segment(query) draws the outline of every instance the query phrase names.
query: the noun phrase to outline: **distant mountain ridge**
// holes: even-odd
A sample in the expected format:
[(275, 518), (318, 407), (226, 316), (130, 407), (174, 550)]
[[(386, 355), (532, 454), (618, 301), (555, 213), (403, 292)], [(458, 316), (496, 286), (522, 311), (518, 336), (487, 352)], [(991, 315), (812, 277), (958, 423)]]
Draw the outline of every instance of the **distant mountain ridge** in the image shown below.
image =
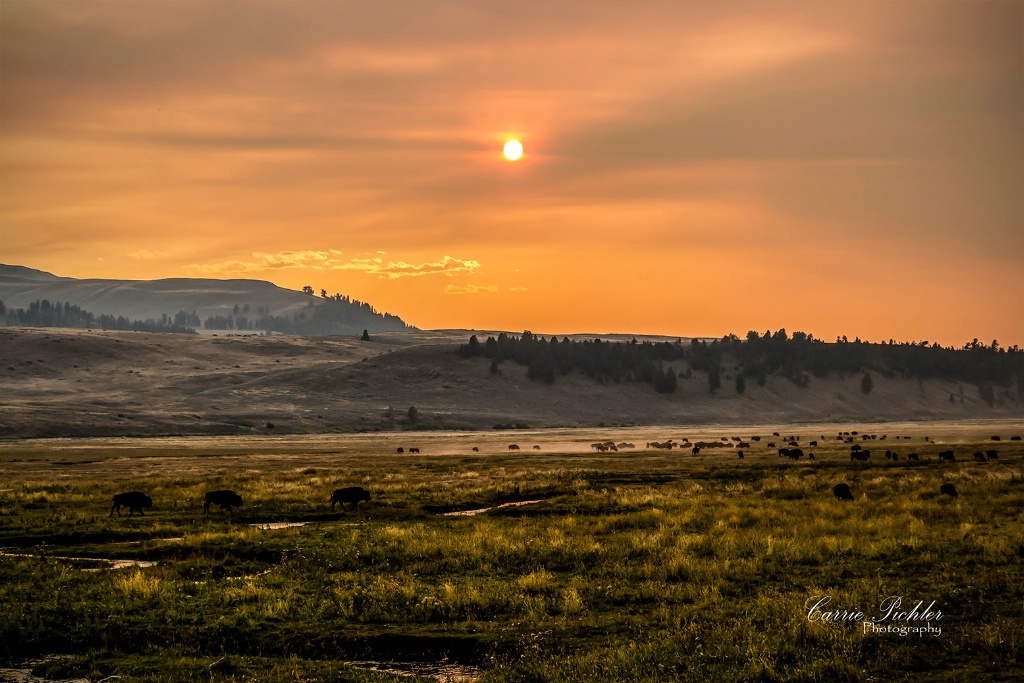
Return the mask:
[(106, 314), (140, 320), (159, 319), (164, 315), (174, 316), (178, 312), (194, 313), (203, 321), (211, 318), (236, 321), (241, 315), (252, 325), (263, 319), (269, 329), (271, 321), (279, 331), (292, 331), (303, 334), (339, 334), (358, 333), (365, 329), (371, 332), (396, 331), (414, 329), (397, 316), (377, 311), (367, 303), (346, 299), (324, 299), (281, 287), (267, 281), (248, 279), (223, 280), (199, 278), (177, 278), (146, 280), (80, 279), (57, 276), (51, 273), (22, 266), (0, 264), (0, 300), (9, 308), (26, 308), (35, 301), (48, 300), (53, 303), (69, 303), (97, 314)]

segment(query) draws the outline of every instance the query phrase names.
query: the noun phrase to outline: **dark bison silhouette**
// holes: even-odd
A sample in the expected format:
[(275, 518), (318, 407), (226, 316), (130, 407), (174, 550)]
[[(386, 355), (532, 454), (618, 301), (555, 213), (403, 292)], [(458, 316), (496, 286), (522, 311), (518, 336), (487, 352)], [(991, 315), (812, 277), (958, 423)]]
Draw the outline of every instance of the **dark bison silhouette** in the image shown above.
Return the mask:
[(129, 511), (129, 517), (133, 515), (136, 510), (140, 515), (143, 514), (143, 509), (151, 509), (152, 505), (152, 499), (142, 492), (136, 491), (130, 491), (116, 494), (113, 499), (113, 503), (109, 517), (114, 515), (115, 510), (120, 517), (121, 515), (120, 510), (122, 506), (128, 507)]
[(520, 447), (516, 444), (512, 444), (508, 445), (508, 450), (511, 451), (516, 451), (520, 450)]
[(833, 493), (836, 499), (843, 501), (853, 501), (854, 497), (848, 484), (844, 483), (840, 483), (833, 487)]
[(354, 486), (334, 490), (331, 497), (331, 508), (333, 513), (336, 504), (340, 504), (344, 511), (346, 502), (352, 505), (352, 509), (356, 509), (360, 501), (364, 501), (369, 502), (371, 499), (369, 491), (361, 487)]
[(998, 459), (998, 451), (994, 449), (986, 450), (986, 455), (988, 459), (993, 460)]
[(947, 495), (951, 497), (958, 497), (958, 493), (956, 489), (954, 484), (950, 483), (946, 483), (940, 486), (940, 493)]
[(240, 507), (244, 504), (242, 498), (235, 492), (231, 490), (216, 490), (205, 493), (204, 514), (208, 514), (211, 505), (217, 505), (231, 513), (231, 507)]
[(938, 456), (941, 460), (955, 461), (955, 455), (953, 450), (947, 450), (939, 453)]

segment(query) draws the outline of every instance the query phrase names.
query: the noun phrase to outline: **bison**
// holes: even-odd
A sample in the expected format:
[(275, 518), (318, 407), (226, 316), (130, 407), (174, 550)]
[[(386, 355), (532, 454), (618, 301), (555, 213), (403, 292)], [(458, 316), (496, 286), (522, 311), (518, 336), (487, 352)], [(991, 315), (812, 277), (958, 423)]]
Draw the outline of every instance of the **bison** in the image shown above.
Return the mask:
[(833, 493), (836, 499), (843, 501), (853, 501), (854, 497), (848, 484), (844, 483), (841, 483), (834, 486)]
[(508, 450), (511, 451), (516, 451), (520, 450), (520, 447), (516, 444), (512, 444), (508, 445)]
[(973, 456), (975, 460), (981, 462), (985, 462), (986, 458), (985, 454), (979, 451), (974, 453)]
[(940, 493), (947, 495), (954, 498), (958, 497), (958, 493), (956, 489), (954, 484), (950, 483), (946, 483), (940, 486)]
[(111, 511), (109, 516), (113, 516), (114, 512), (121, 516), (120, 510), (123, 505), (129, 508), (129, 516), (133, 515), (136, 510), (140, 515), (144, 514), (142, 509), (151, 509), (152, 505), (152, 499), (144, 493), (137, 491), (131, 491), (114, 495)]
[(954, 451), (950, 450), (939, 452), (938, 457), (942, 460), (955, 461), (955, 456)]
[(208, 514), (211, 505), (217, 505), (231, 513), (231, 507), (240, 507), (244, 504), (242, 498), (235, 492), (231, 490), (217, 490), (205, 493), (204, 514)]
[(402, 447), (398, 447), (396, 452), (399, 454), (403, 454), (404, 452), (404, 448)]
[(998, 459), (998, 451), (994, 449), (986, 450), (986, 455), (989, 460), (994, 460)]
[(344, 512), (345, 508), (346, 503), (351, 504), (352, 509), (356, 509), (360, 501), (364, 501), (369, 502), (371, 499), (369, 491), (359, 486), (353, 486), (334, 490), (331, 497), (331, 510), (334, 512), (336, 504), (340, 504)]
[(410, 454), (419, 454), (421, 450), (417, 447), (410, 447), (408, 450)]
[(908, 460), (910, 460), (919, 461), (919, 457), (918, 453), (914, 452), (907, 455)]

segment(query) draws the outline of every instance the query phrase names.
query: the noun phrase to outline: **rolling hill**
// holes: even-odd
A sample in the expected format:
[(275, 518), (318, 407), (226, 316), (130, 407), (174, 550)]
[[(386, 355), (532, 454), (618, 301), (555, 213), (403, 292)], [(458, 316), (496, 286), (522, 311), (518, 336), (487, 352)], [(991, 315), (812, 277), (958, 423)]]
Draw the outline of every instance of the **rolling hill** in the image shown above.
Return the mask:
[[(179, 311), (195, 312), (200, 319), (235, 316), (236, 305), (251, 322), (264, 316), (287, 320), (309, 309), (307, 328), (295, 331), (324, 334), (358, 333), (365, 329), (374, 332), (405, 330), (410, 327), (397, 316), (379, 312), (363, 302), (325, 300), (297, 291), (285, 289), (266, 281), (246, 279), (219, 280), (215, 279), (181, 278), (150, 280), (79, 279), (63, 277), (21, 266), (0, 265), (0, 300), (9, 308), (26, 308), (35, 301), (46, 300), (55, 303), (67, 302), (95, 314), (106, 314), (140, 320), (159, 319), (165, 314), (172, 316)], [(314, 317), (322, 324), (313, 325)]]
[[(368, 342), (356, 336), (210, 336), (60, 329), (7, 329), (0, 329), (0, 383), (4, 396), (4, 410), (0, 412), (0, 437), (45, 437), (205, 434), (329, 433), (405, 429), (485, 429), (517, 427), (798, 423), (803, 422), (1024, 419), (1024, 406), (1011, 387), (999, 390), (991, 407), (979, 394), (978, 386), (952, 380), (878, 376), (870, 396), (861, 391), (860, 375), (814, 377), (803, 387), (778, 374), (769, 375), (763, 387), (754, 383), (741, 395), (727, 389), (709, 393), (707, 372), (698, 371), (680, 381), (678, 391), (666, 396), (641, 383), (599, 382), (574, 370), (551, 384), (527, 378), (528, 367), (505, 361), (495, 374), (486, 358), (462, 359), (456, 350), (468, 337), (469, 331), (410, 331), (373, 334)], [(418, 424), (407, 424), (408, 407), (417, 407)]]

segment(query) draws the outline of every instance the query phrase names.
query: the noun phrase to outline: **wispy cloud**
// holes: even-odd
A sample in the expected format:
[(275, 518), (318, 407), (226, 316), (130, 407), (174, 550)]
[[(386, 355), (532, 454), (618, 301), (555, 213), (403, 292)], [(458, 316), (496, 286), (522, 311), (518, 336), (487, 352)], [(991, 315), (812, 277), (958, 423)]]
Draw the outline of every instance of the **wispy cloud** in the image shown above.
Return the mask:
[(472, 285), (468, 285), (464, 287), (451, 284), (444, 289), (445, 294), (466, 294), (489, 293), (496, 293), (499, 288), (495, 285), (484, 286)]
[(474, 260), (464, 260), (445, 255), (440, 261), (415, 264), (399, 261), (392, 261), (384, 262), (381, 258), (365, 259), (353, 259), (347, 263), (331, 266), (335, 270), (360, 270), (367, 273), (377, 275), (383, 278), (392, 279), (440, 274), (447, 276), (452, 276), (463, 273), (471, 273), (480, 267), (480, 263)]
[(206, 277), (232, 276), (284, 269), (308, 269), (320, 271), (333, 270), (354, 270), (392, 280), (404, 277), (416, 277), (426, 275), (441, 275), (450, 276), (474, 272), (481, 264), (474, 260), (463, 260), (446, 255), (437, 262), (411, 263), (403, 261), (384, 261), (381, 257), (365, 258), (341, 258), (344, 252), (334, 249), (329, 250), (284, 251), (273, 253), (253, 252), (253, 260), (246, 261), (234, 260), (211, 264), (193, 264), (185, 267), (189, 274)]
[(164, 257), (167, 255), (159, 251), (155, 253), (146, 249), (141, 249), (133, 252), (129, 252), (127, 256), (134, 259), (148, 261)]

